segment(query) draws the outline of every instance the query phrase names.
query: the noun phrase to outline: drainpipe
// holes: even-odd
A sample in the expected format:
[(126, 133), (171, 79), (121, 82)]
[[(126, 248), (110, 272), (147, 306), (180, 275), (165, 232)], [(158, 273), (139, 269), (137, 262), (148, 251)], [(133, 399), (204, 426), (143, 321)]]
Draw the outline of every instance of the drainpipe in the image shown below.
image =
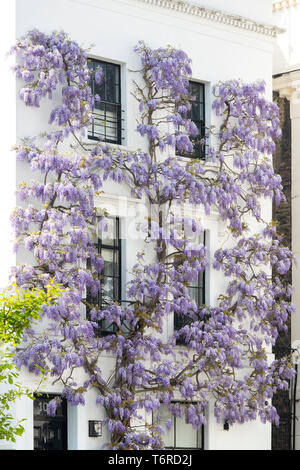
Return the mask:
[(297, 394), (298, 367), (300, 359), (300, 340), (297, 340), (292, 343), (291, 347), (292, 355), (292, 361), (294, 365), (295, 373), (293, 380), (293, 386), (291, 392), (291, 404), (292, 408), (291, 412), (292, 418), (292, 450), (296, 450), (296, 424), (297, 418), (296, 414)]

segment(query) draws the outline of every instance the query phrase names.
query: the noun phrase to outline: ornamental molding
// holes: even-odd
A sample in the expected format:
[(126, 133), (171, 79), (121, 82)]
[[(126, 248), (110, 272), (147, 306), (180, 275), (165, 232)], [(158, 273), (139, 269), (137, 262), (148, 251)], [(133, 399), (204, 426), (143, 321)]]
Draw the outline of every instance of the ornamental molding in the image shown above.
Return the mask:
[(273, 90), (278, 92), (281, 98), (285, 98), (289, 100), (292, 104), (300, 104), (300, 70), (295, 71), (287, 72), (279, 76), (273, 78)]
[(103, 209), (108, 210), (109, 214), (116, 216), (120, 216), (127, 217), (132, 213), (132, 208), (136, 212), (142, 212), (145, 208), (145, 202), (141, 199), (131, 198), (126, 196), (120, 195), (104, 194), (94, 196), (95, 206), (97, 211), (97, 215), (100, 215)]
[[(138, 218), (142, 217), (145, 221), (149, 215), (149, 203), (144, 199), (132, 198), (124, 195), (110, 194), (103, 194), (94, 195), (94, 200), (96, 212), (96, 215), (103, 215), (104, 208), (111, 215), (126, 218), (134, 217)], [(176, 215), (195, 218), (200, 221), (203, 225), (218, 222), (220, 222), (220, 214), (215, 210), (213, 208), (208, 216), (202, 206), (198, 206), (187, 203), (183, 204), (173, 205), (171, 212)]]
[(273, 12), (275, 12), (279, 11), (300, 5), (300, 0), (285, 0), (277, 1), (275, 0), (273, 3)]
[[(219, 10), (216, 10), (200, 6), (186, 0), (137, 0), (138, 2), (163, 8), (173, 11), (205, 19), (211, 21), (253, 32), (271, 37), (275, 37), (279, 34), (283, 33), (285, 30), (274, 25), (260, 23), (245, 17), (229, 14)], [(294, 0), (300, 3), (300, 0)]]

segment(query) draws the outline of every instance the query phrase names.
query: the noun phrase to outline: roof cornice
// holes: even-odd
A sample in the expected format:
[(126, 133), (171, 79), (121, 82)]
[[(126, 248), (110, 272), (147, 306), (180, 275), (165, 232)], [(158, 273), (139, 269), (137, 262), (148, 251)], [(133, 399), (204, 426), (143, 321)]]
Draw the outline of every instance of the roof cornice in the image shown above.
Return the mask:
[(261, 34), (271, 37), (275, 37), (279, 34), (284, 32), (284, 30), (274, 25), (256, 22), (256, 21), (248, 18), (223, 12), (220, 10), (216, 10), (200, 6), (186, 0), (137, 0), (138, 2), (159, 7), (173, 11), (198, 17), (226, 25)]
[(279, 92), (280, 96), (294, 102), (297, 98), (299, 104), (300, 88), (300, 70), (295, 70), (291, 71), (288, 71), (279, 75), (273, 77), (273, 90)]
[(275, 12), (293, 7), (300, 5), (300, 0), (280, 0), (276, 1), (277, 0), (273, 1), (273, 12)]

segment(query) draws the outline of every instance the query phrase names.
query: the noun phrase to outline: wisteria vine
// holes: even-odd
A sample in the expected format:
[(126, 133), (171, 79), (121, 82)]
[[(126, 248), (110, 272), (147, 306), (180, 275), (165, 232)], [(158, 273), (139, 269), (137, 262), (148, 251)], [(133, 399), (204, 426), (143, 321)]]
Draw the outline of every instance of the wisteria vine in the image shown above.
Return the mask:
[[(58, 304), (44, 306), (42, 320), (48, 324), (42, 334), (29, 328), (24, 339), (24, 348), (16, 354), (16, 363), (38, 374), (42, 367), (63, 384), (62, 396), (74, 405), (85, 404), (85, 393), (91, 388), (97, 389), (97, 403), (106, 409), (106, 425), (111, 437), (110, 447), (117, 449), (163, 448), (165, 426), (159, 412), (161, 405), (169, 406), (170, 415), (183, 416), (195, 429), (205, 424), (208, 404), (213, 403), (215, 418), (241, 423), (258, 418), (278, 423), (278, 415), (271, 402), (274, 392), (287, 388), (293, 369), (290, 359), (270, 360), (268, 353), (295, 307), (290, 303), (291, 289), (284, 276), (290, 268), (293, 256), (283, 244), (275, 224), (263, 221), (260, 201), (273, 198), (278, 205), (283, 197), (280, 177), (273, 172), (271, 155), (280, 136), (278, 108), (264, 98), (265, 83), (246, 84), (237, 80), (216, 84), (213, 89), (214, 100), (212, 107), (220, 123), (219, 127), (207, 129), (205, 141), (207, 159), (180, 157), (191, 152), (197, 129), (190, 117), (189, 78), (192, 72), (191, 61), (185, 53), (170, 46), (153, 50), (141, 41), (135, 48), (141, 62), (139, 80), (134, 81), (135, 97), (139, 104), (139, 123), (136, 130), (147, 141), (147, 151), (130, 152), (102, 141), (85, 143), (86, 128), (92, 123), (94, 104), (102, 98), (93, 96), (90, 86), (91, 73), (95, 73), (95, 82), (101, 83), (102, 71), (91, 72), (87, 65), (88, 53), (63, 32), (43, 33), (34, 29), (20, 39), (11, 50), (19, 59), (14, 73), (24, 84), (20, 91), (20, 98), (27, 106), (38, 107), (43, 98), (61, 95), (61, 104), (53, 109), (49, 117), (50, 131), (24, 140), (15, 147), (17, 159), (27, 163), (37, 178), (19, 184), (18, 195), (21, 202), (12, 215), (16, 236), (16, 250), (20, 245), (33, 254), (33, 264), (21, 264), (12, 269), (12, 278), (20, 286), (44, 287), (52, 279), (66, 288)], [(153, 261), (149, 264), (139, 252), (127, 290), (126, 302), (108, 302), (104, 305), (91, 301), (102, 290), (101, 275), (105, 262), (94, 246), (94, 229), (97, 222), (105, 227), (106, 213), (95, 205), (94, 197), (107, 179), (129, 187), (134, 198), (143, 198), (156, 213), (144, 229), (148, 249), (153, 251)], [(208, 266), (211, 255), (200, 239), (204, 229), (197, 218), (179, 216), (175, 209), (183, 204), (203, 208), (208, 217), (212, 209), (216, 211), (231, 235), (231, 243), (214, 254), (213, 270), (222, 270), (227, 283), (216, 306), (198, 305), (190, 296), (189, 287)], [(185, 326), (164, 341), (161, 335), (167, 317), (175, 314), (186, 317)], [(104, 379), (105, 353), (115, 356), (115, 366), (108, 381)], [(96, 329), (104, 319), (115, 328), (109, 335), (99, 336)], [(61, 398), (50, 401), (48, 412), (54, 414)], [(79, 369), (85, 371), (86, 379), (82, 384), (75, 373)], [(253, 219), (259, 227), (259, 234), (250, 230)], [(142, 418), (143, 412), (156, 418), (150, 422)], [(185, 345), (176, 346), (178, 336)]]

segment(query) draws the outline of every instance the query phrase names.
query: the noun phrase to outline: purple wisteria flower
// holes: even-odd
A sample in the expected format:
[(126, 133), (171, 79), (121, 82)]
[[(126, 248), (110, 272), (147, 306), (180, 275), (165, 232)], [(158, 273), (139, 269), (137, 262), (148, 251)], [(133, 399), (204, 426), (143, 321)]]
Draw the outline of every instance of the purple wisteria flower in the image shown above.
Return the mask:
[[(216, 420), (241, 423), (258, 418), (278, 424), (277, 412), (269, 403), (276, 391), (286, 389), (294, 370), (289, 357), (269, 362), (267, 352), (287, 323), (294, 310), (291, 300), (291, 286), (287, 284), (285, 277), (294, 259), (289, 249), (283, 245), (274, 223), (266, 224), (262, 218), (261, 204), (265, 197), (279, 204), (284, 198), (280, 177), (273, 172), (272, 153), (280, 134), (278, 108), (264, 98), (265, 84), (261, 82), (247, 84), (236, 79), (214, 85), (213, 109), (222, 123), (214, 133), (214, 146), (208, 145), (209, 128), (204, 139), (210, 164), (202, 160), (177, 157), (175, 153), (191, 153), (196, 127), (189, 118), (190, 102), (188, 79), (191, 75), (191, 61), (185, 52), (171, 47), (152, 49), (141, 41), (135, 49), (141, 61), (140, 80), (144, 86), (137, 85), (134, 93), (139, 105), (138, 133), (145, 138), (145, 149), (125, 152), (103, 140), (87, 146), (79, 137), (91, 122), (95, 98), (90, 87), (91, 73), (87, 65), (87, 52), (63, 32), (43, 33), (34, 29), (20, 39), (10, 52), (19, 54), (20, 62), (15, 68), (16, 77), (24, 84), (19, 96), (26, 106), (39, 107), (42, 99), (60, 98), (60, 104), (54, 107), (49, 118), (52, 130), (42, 136), (25, 139), (15, 147), (17, 159), (27, 165), (32, 174), (32, 179), (21, 182), (16, 190), (20, 203), (11, 216), (16, 238), (16, 246), (28, 251), (34, 260), (31, 265), (21, 264), (12, 269), (12, 278), (20, 286), (45, 286), (51, 278), (66, 288), (59, 302), (44, 307), (41, 320), (47, 326), (43, 334), (28, 329), (28, 341), (16, 355), (16, 363), (37, 374), (42, 367), (55, 379), (63, 382), (63, 397), (74, 406), (85, 405), (85, 394), (93, 387), (97, 392), (96, 403), (104, 408), (107, 416), (105, 421), (113, 449), (154, 449), (164, 447), (165, 424), (158, 419), (151, 425), (145, 425), (143, 415), (159, 416), (162, 405), (168, 410), (167, 430), (171, 425), (172, 416), (184, 418), (195, 430), (206, 424), (208, 404), (213, 396)], [(105, 209), (99, 214), (93, 197), (102, 190), (103, 182), (125, 185), (133, 196), (144, 200), (154, 212), (142, 227), (147, 253), (140, 250), (132, 264), (125, 302), (105, 297), (105, 262), (95, 240), (100, 232), (105, 231), (108, 221)], [(230, 242), (211, 254), (203, 242), (204, 229), (197, 217), (176, 216), (177, 210), (186, 204), (201, 209), (201, 213), (217, 212), (221, 223), (227, 226)], [(193, 295), (193, 287), (209, 266), (212, 278), (216, 270), (223, 273), (225, 286), (215, 306), (198, 304)], [(182, 319), (182, 326), (165, 340), (161, 339), (167, 323), (175, 317)], [(105, 363), (107, 355), (116, 359), (110, 380), (105, 379)], [(60, 400), (56, 399), (49, 403), (48, 412), (54, 415)], [(74, 377), (77, 370), (85, 373), (81, 384)], [(101, 81), (103, 73), (99, 68), (94, 77), (97, 84)], [(257, 233), (251, 232), (253, 220), (259, 228)], [(108, 326), (104, 334), (99, 334), (102, 325)]]

